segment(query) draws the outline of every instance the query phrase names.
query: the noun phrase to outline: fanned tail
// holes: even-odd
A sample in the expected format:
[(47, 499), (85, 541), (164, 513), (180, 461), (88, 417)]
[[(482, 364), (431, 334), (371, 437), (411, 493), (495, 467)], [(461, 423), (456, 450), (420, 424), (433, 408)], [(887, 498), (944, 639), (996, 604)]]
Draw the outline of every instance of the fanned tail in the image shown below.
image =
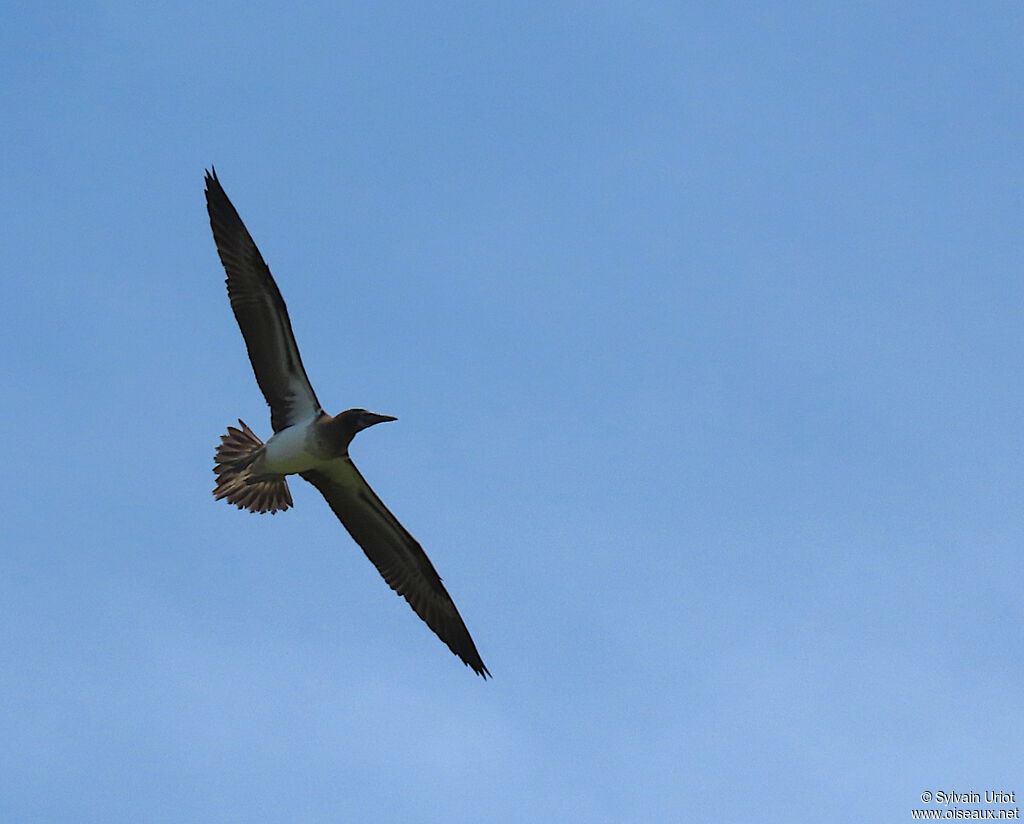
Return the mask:
[(239, 419), (240, 429), (229, 426), (226, 434), (221, 436), (221, 443), (216, 450), (214, 471), (217, 476), (217, 483), (212, 495), (218, 500), (226, 498), (228, 502), (255, 513), (274, 513), (288, 509), (293, 503), (285, 476), (255, 479), (251, 471), (252, 463), (263, 443), (244, 422)]

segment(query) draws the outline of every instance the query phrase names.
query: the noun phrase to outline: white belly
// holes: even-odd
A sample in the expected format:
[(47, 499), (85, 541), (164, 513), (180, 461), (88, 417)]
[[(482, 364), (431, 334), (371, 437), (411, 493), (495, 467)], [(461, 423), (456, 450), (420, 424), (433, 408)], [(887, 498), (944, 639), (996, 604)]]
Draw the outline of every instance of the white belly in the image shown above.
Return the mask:
[(262, 462), (259, 468), (260, 474), (289, 474), (302, 472), (321, 464), (322, 460), (308, 451), (309, 432), (312, 425), (312, 420), (296, 424), (275, 434), (266, 444)]

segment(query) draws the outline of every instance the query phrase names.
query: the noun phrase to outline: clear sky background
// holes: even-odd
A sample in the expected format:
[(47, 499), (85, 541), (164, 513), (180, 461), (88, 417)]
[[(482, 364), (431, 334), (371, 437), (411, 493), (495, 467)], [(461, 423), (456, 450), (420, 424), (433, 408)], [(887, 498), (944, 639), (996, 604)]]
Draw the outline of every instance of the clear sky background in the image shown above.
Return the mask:
[[(12, 822), (433, 822), (908, 821), (924, 790), (1023, 791), (1024, 285), (1024, 7), (1019, 3), (81, 3), (5, 4), (0, 32), (0, 130), (4, 472), (0, 478), (0, 820)], [(311, 486), (293, 481), (294, 511), (258, 517), (213, 500), (212, 450), (238, 416), (267, 437), (270, 423), (228, 303), (205, 209), (201, 175), (212, 163), (278, 279), (313, 386), (329, 412), (359, 405), (400, 418), (357, 437), (354, 460), (438, 566), (494, 677), (486, 683), (463, 666), (386, 586)]]

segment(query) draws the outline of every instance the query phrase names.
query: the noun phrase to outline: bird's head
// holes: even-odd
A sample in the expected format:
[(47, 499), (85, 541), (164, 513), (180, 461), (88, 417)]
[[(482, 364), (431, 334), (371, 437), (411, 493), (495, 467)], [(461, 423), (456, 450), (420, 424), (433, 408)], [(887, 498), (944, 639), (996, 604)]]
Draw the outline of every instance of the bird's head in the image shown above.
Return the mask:
[(331, 422), (332, 427), (338, 432), (342, 441), (347, 445), (358, 432), (369, 427), (382, 422), (395, 421), (396, 417), (374, 413), (364, 409), (358, 408), (347, 410), (335, 416)]
[(364, 409), (358, 408), (356, 409), (351, 409), (341, 413), (342, 417), (351, 422), (353, 432), (357, 432), (376, 424), (383, 422), (396, 421), (396, 417), (374, 413)]

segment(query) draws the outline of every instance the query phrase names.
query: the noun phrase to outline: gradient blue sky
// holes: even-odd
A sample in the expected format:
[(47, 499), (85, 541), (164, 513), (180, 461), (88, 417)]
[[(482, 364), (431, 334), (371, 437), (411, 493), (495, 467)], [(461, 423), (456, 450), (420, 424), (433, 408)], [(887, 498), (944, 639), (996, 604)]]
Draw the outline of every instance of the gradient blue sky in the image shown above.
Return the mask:
[[(240, 3), (53, 3), (5, 4), (0, 40), (4, 391), (0, 603), (0, 819), (13, 822), (907, 821), (925, 789), (1024, 791), (1024, 646), (1022, 642), (1024, 253), (1024, 11), (1019, 3)], [(311, 380), (329, 411), (360, 405), (400, 418), (359, 436), (352, 453), (370, 482), (433, 557), (495, 678), (486, 683), (464, 668), (386, 586), (310, 486), (293, 482), (296, 509), (274, 517), (247, 515), (212, 499), (211, 456), (222, 430), (240, 416), (266, 436), (270, 423), (229, 308), (204, 208), (201, 173), (213, 163), (281, 285)]]

